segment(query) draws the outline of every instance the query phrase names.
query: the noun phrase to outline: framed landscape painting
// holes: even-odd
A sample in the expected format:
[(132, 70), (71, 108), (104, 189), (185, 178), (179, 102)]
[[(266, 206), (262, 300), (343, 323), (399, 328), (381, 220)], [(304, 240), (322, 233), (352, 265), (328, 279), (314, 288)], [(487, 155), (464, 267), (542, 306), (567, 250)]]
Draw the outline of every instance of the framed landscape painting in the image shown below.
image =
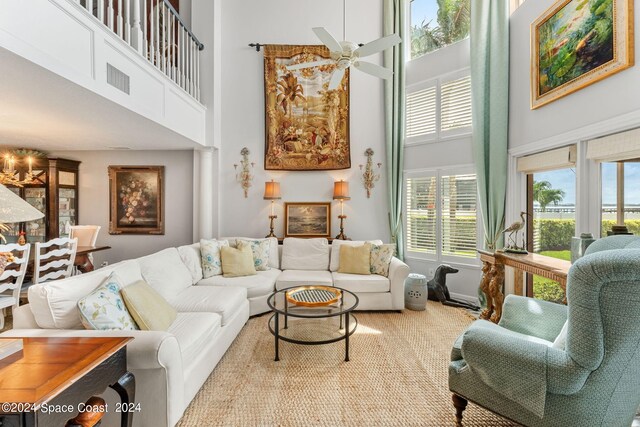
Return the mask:
[(145, 234), (164, 235), (164, 166), (108, 166), (109, 175), (110, 213), (109, 234)]
[(556, 3), (533, 23), (531, 29), (532, 56), (531, 67), (531, 108), (534, 109), (585, 87), (633, 65), (634, 61), (633, 40), (633, 0), (561, 0)]
[(266, 45), (264, 56), (266, 132), (265, 141), (265, 170), (290, 170), (294, 171), (347, 169), (351, 167), (349, 132), (349, 69), (347, 69), (340, 86), (334, 90), (328, 90), (329, 83), (336, 66), (332, 64), (290, 71), (286, 66), (330, 58), (329, 50), (323, 46)]
[(285, 237), (322, 237), (329, 238), (331, 231), (331, 202), (304, 202), (302, 203), (285, 203)]

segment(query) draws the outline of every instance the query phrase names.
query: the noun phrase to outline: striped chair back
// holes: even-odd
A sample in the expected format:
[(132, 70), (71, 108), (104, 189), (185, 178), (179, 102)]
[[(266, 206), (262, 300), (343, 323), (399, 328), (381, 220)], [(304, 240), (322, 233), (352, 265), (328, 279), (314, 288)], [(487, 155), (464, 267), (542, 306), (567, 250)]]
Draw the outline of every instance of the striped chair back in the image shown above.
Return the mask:
[(42, 283), (47, 281), (60, 279), (68, 277), (72, 275), (75, 260), (78, 243), (77, 238), (57, 238), (43, 243), (35, 242), (35, 256), (33, 282), (35, 284)]
[(14, 308), (19, 305), (20, 293), (21, 289), (26, 273), (29, 261), (30, 249), (30, 245), (9, 244), (7, 245), (0, 245), (0, 253), (11, 253), (14, 259), (5, 265), (4, 270), (0, 269), (0, 330), (4, 325), (4, 309), (10, 307)]

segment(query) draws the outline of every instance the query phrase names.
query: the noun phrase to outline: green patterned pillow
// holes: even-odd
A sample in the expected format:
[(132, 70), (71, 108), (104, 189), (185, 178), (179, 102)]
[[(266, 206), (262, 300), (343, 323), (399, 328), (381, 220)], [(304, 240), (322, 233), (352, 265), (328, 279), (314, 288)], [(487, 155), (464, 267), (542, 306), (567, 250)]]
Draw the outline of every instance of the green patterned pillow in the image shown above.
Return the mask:
[(269, 265), (269, 255), (271, 246), (271, 242), (267, 239), (255, 240), (246, 240), (238, 240), (238, 249), (242, 249), (242, 245), (249, 244), (251, 248), (253, 256), (254, 262), (254, 266), (256, 271), (265, 271), (270, 269)]
[(220, 247), (229, 246), (229, 242), (226, 240), (217, 240), (213, 239), (209, 240), (201, 239), (200, 244), (201, 259), (203, 274), (203, 279), (222, 274), (222, 266), (220, 254)]
[(139, 329), (128, 311), (120, 294), (121, 287), (118, 277), (115, 273), (112, 273), (100, 286), (91, 293), (78, 301), (78, 306), (81, 316), (82, 323), (86, 329), (93, 330), (137, 330)]
[(391, 244), (385, 244), (381, 245), (371, 244), (370, 268), (371, 274), (378, 274), (387, 277), (389, 272), (389, 265), (395, 253), (395, 245)]

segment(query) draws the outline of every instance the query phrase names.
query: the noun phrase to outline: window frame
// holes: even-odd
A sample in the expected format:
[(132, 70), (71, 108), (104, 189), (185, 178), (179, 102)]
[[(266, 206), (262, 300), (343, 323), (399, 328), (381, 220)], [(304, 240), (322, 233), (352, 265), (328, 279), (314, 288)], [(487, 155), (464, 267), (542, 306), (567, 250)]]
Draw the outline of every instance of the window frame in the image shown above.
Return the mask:
[[(405, 93), (405, 108), (408, 112), (407, 104), (408, 96), (413, 93), (433, 87), (436, 87), (435, 108), (436, 113), (435, 122), (435, 133), (410, 137), (405, 137), (404, 144), (409, 147), (439, 142), (443, 142), (472, 136), (473, 125), (456, 129), (442, 130), (442, 85), (446, 83), (468, 77), (470, 80), (470, 67), (466, 67), (461, 69), (445, 73), (433, 78), (415, 83), (406, 86)], [(408, 113), (404, 124), (406, 132), (408, 117)]]
[[(442, 222), (442, 176), (449, 176), (475, 174), (477, 180), (477, 173), (474, 165), (456, 165), (446, 167), (421, 169), (405, 170), (403, 176), (403, 190), (404, 194), (403, 201), (405, 208), (407, 205), (407, 199), (409, 195), (407, 191), (407, 180), (411, 178), (425, 178), (436, 177), (436, 228), (435, 232), (436, 240), (436, 249), (435, 254), (431, 254), (412, 251), (408, 248), (408, 239), (404, 238), (405, 257), (409, 259), (423, 260), (440, 263), (446, 263), (464, 266), (477, 267), (481, 264), (477, 252), (475, 257), (468, 257), (448, 255), (443, 255)], [(481, 212), (479, 205), (479, 199), (476, 192), (476, 250), (480, 248), (480, 243), (484, 241), (484, 231)], [(406, 219), (403, 225), (403, 230), (406, 237), (409, 220), (408, 214), (405, 214)]]

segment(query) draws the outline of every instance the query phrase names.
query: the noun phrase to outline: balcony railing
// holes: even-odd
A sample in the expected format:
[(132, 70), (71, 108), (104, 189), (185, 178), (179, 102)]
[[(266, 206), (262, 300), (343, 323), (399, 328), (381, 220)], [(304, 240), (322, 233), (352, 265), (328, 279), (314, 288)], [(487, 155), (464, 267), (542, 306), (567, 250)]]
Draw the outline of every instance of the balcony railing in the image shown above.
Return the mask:
[(167, 0), (74, 0), (125, 42), (198, 101), (200, 100), (200, 52), (205, 47), (187, 27), (177, 12)]

